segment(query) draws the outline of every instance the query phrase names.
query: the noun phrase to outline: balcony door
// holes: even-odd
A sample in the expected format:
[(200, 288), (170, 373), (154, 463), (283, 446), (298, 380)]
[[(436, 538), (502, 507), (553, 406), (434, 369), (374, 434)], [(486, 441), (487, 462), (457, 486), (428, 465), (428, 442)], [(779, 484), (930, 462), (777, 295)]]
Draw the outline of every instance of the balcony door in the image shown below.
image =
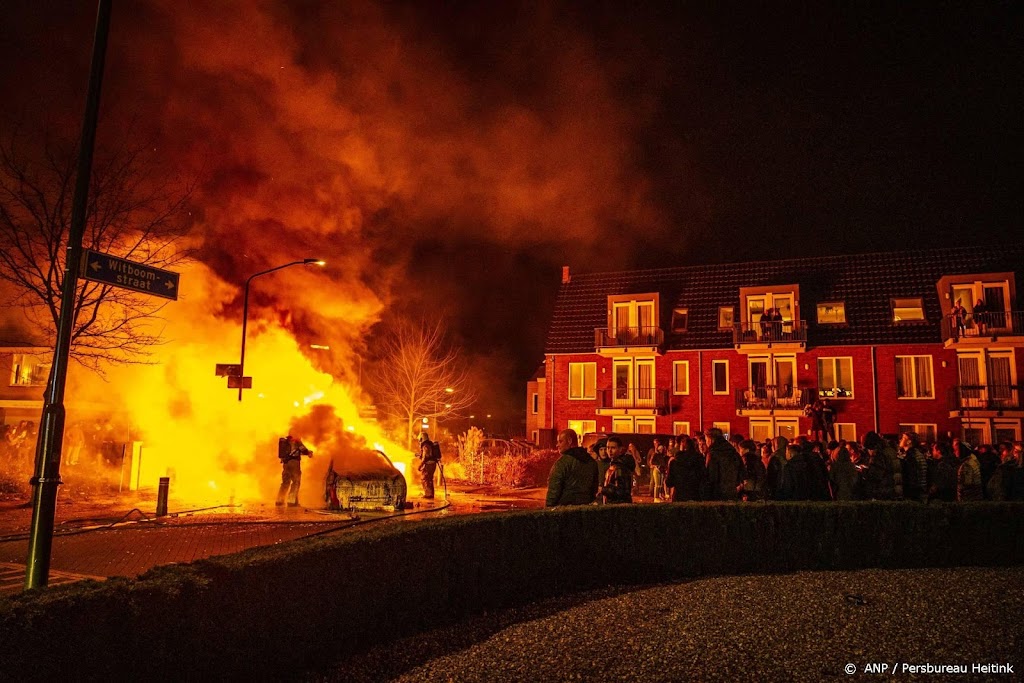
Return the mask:
[(758, 339), (770, 332), (770, 328), (762, 324), (761, 319), (762, 314), (771, 309), (777, 308), (782, 318), (783, 323), (781, 329), (775, 332), (792, 332), (794, 328), (794, 306), (795, 296), (791, 291), (784, 293), (770, 293), (751, 295), (747, 295), (747, 325), (746, 330), (754, 330)]
[[(979, 334), (979, 323), (985, 322), (988, 330), (1003, 331), (1010, 327), (1010, 317), (1008, 313), (1009, 291), (1009, 283), (1005, 281), (997, 282), (987, 282), (977, 281), (970, 283), (959, 283), (951, 286), (952, 294), (951, 298), (954, 304), (958, 302), (967, 310), (970, 326), (965, 332), (965, 336), (973, 336)], [(983, 301), (987, 314), (987, 319), (975, 316), (974, 308), (978, 301)]]
[(624, 358), (613, 360), (613, 376), (614, 386), (613, 407), (630, 408), (655, 408), (655, 362), (653, 358), (641, 359)]
[(796, 361), (795, 356), (777, 355), (768, 355), (762, 356), (752, 355), (748, 357), (751, 397), (758, 402), (777, 399), (790, 400), (798, 396), (795, 392), (796, 380)]
[(1000, 408), (1016, 405), (1017, 391), (1013, 361), (1012, 351), (999, 351), (986, 354), (980, 353), (958, 354), (958, 362), (961, 408)]
[(613, 303), (613, 312), (614, 336), (620, 344), (627, 343), (638, 343), (646, 345), (655, 343), (657, 323), (655, 315), (655, 306), (653, 301), (629, 301)]

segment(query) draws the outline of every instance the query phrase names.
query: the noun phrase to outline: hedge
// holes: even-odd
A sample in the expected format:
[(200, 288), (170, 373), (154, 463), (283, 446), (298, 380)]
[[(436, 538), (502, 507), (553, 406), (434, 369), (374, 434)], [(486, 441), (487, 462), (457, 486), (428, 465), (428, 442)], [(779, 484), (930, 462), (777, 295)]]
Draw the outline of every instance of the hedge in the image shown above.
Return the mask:
[(413, 523), (390, 523), (363, 531), (307, 539), (192, 563), (157, 568), (134, 580), (112, 579), (27, 592), (0, 602), (0, 677), (19, 680), (56, 678), (177, 680), (218, 676), (270, 678), (321, 665), (380, 643), (465, 618), (475, 613), (606, 585), (645, 584), (708, 575), (832, 569), (1015, 565), (1024, 563), (1024, 503), (933, 504), (860, 502), (842, 503), (677, 504), (586, 507), (449, 517)]

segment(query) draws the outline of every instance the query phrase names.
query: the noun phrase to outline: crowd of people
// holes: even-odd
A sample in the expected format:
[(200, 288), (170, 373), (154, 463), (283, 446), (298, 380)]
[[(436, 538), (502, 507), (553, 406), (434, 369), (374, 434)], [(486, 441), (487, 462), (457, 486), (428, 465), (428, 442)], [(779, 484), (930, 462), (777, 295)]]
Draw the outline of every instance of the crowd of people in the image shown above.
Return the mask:
[(905, 500), (926, 503), (930, 501), (1024, 501), (1024, 450), (1020, 441), (973, 447), (959, 439), (927, 443), (910, 431), (891, 441), (876, 432), (867, 432), (860, 441), (819, 441), (800, 435), (791, 441), (781, 435), (760, 444), (735, 433), (727, 439), (721, 430), (715, 428), (692, 435), (682, 435), (663, 443), (657, 438), (646, 456), (642, 458), (635, 445), (614, 434), (594, 444), (588, 452), (578, 446), (577, 434), (567, 429), (560, 434), (558, 444), (562, 457), (552, 469), (546, 504), (629, 503), (644, 490), (653, 501), (760, 501)]

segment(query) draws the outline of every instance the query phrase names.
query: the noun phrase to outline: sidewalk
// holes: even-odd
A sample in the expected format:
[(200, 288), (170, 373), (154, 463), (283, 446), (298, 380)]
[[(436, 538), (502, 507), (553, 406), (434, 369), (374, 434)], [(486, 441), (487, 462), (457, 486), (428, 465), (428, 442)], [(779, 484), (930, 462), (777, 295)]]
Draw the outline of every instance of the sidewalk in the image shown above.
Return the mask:
[[(332, 529), (340, 532), (354, 520), (348, 514), (310, 508), (285, 508), (264, 504), (227, 505), (214, 500), (188, 504), (170, 499), (168, 517), (156, 518), (153, 494), (134, 494), (97, 496), (85, 499), (58, 501), (51, 559), (51, 585), (90, 578), (135, 577), (154, 567), (172, 563), (182, 563), (288, 541)], [(15, 593), (23, 589), (32, 510), (27, 500), (0, 502), (0, 595)], [(411, 512), (439, 509), (438, 514), (468, 514), (543, 506), (543, 490), (501, 491), (492, 488), (450, 485), (450, 507), (441, 499), (426, 502), (415, 496), (410, 499), (414, 506)], [(377, 518), (414, 521), (430, 517), (422, 514), (406, 516), (369, 512), (358, 514), (363, 519)]]

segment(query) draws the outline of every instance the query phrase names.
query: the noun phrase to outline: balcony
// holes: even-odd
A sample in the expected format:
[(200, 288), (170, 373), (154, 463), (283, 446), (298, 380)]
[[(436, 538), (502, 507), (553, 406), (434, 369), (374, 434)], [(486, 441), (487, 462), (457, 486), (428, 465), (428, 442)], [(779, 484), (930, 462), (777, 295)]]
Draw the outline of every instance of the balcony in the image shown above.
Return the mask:
[(657, 352), (662, 346), (664, 342), (664, 333), (662, 329), (657, 327), (626, 327), (614, 329), (604, 328), (595, 328), (595, 346), (597, 351), (608, 351), (615, 352), (641, 350), (648, 352)]
[(743, 322), (734, 324), (733, 337), (734, 346), (738, 350), (761, 350), (770, 348), (788, 350), (803, 350), (806, 345), (806, 322), (802, 320), (788, 320), (773, 322)]
[(1021, 403), (1021, 385), (962, 385), (951, 388), (949, 392), (949, 410), (958, 414), (974, 411), (987, 411), (1000, 414), (1006, 411), (1019, 411), (1024, 410)]
[(952, 317), (946, 316), (942, 321), (942, 338), (947, 347), (955, 345), (967, 346), (983, 344), (998, 340), (1006, 341), (1010, 338), (1019, 338), (1015, 340), (1024, 343), (1024, 311), (1002, 311), (988, 313), (968, 314), (963, 331), (961, 331)]
[(667, 414), (670, 410), (669, 389), (642, 388), (633, 389), (606, 389), (598, 391), (598, 414), (603, 415), (614, 414), (624, 411), (638, 410), (634, 414)]
[(814, 396), (814, 391), (795, 388), (788, 385), (767, 385), (735, 390), (735, 394), (737, 414), (741, 415), (751, 411), (765, 411), (771, 414), (783, 411), (803, 412), (805, 406), (809, 405)]

